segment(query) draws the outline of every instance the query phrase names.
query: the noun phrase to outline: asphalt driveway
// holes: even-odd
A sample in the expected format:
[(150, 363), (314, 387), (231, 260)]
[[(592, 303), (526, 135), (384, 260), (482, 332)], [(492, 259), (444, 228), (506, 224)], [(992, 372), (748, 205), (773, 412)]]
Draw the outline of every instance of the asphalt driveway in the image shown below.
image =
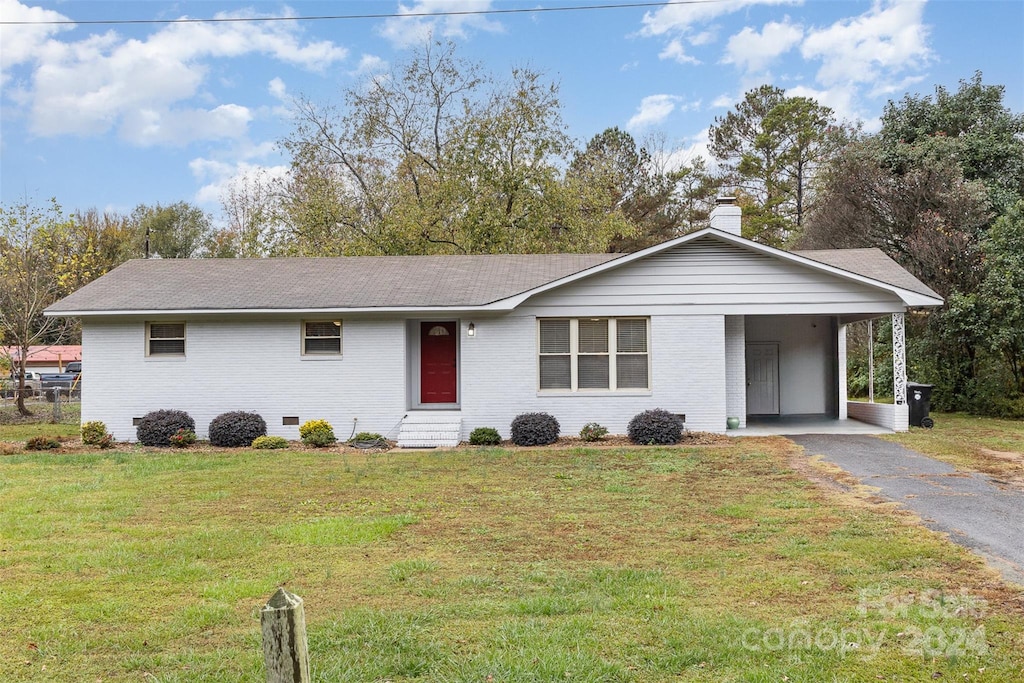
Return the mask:
[(1009, 580), (1024, 585), (1024, 492), (996, 484), (988, 475), (960, 472), (949, 465), (898, 445), (872, 436), (811, 434), (788, 437), (802, 447), (808, 456), (819, 455), (856, 477), (864, 484), (879, 489), (879, 495), (899, 503), (918, 514), (929, 528), (947, 533), (951, 540), (981, 554)]

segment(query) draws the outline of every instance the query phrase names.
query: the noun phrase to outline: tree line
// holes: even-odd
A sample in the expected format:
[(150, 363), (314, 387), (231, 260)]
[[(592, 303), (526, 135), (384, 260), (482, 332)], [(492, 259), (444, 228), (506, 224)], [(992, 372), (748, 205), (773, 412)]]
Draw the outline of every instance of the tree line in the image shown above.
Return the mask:
[(17, 305), (36, 296), (49, 303), (130, 258), (152, 255), (168, 258), (634, 251), (706, 226), (716, 196), (733, 193), (743, 209), (744, 236), (781, 249), (878, 247), (942, 295), (947, 303), (940, 311), (911, 317), (911, 378), (938, 384), (933, 400), (939, 408), (1024, 416), (1024, 117), (1003, 104), (1003, 87), (985, 84), (979, 72), (952, 92), (937, 86), (933, 95), (910, 95), (886, 105), (878, 132), (868, 133), (811, 98), (790, 96), (772, 84), (755, 88), (709, 127), (709, 157), (674, 162), (663, 139), (642, 140), (613, 126), (579, 146), (567, 133), (557, 84), (536, 71), (518, 67), (502, 78), (460, 57), (451, 43), (428, 43), (388, 73), (372, 76), (346, 91), (341, 107), (300, 99), (294, 103), (294, 128), (279, 144), (290, 158), (290, 171), (284, 179), (255, 174), (237, 180), (223, 193), (221, 222), (189, 203), (138, 207), (128, 215), (81, 210), (65, 217), (56, 202), (44, 210), (27, 204), (2, 208), (0, 299), (0, 328), (7, 344), (51, 342), (69, 332), (39, 318), (40, 304)]

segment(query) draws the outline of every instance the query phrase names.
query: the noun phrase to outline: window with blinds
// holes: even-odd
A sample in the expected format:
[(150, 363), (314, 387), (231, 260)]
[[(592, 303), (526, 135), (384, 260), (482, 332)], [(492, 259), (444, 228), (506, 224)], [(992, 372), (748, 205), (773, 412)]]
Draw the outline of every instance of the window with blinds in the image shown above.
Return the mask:
[(341, 355), (342, 349), (341, 339), (342, 335), (342, 324), (340, 320), (332, 320), (328, 321), (304, 321), (302, 327), (302, 355)]
[(571, 381), (570, 320), (549, 320), (540, 320), (540, 389), (571, 389)]
[(539, 389), (545, 390), (593, 391), (649, 389), (648, 318), (579, 318), (575, 319), (539, 319)]
[(185, 356), (185, 322), (148, 322), (146, 326), (146, 356)]

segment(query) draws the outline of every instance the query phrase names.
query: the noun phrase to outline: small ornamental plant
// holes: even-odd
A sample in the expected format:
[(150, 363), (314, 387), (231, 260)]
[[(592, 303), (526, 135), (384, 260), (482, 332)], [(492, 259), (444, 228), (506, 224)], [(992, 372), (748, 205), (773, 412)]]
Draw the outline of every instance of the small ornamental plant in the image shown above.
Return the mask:
[(589, 442), (600, 441), (608, 434), (608, 429), (598, 423), (592, 422), (585, 425), (580, 432), (580, 438), (585, 441)]
[(360, 442), (383, 441), (384, 437), (380, 433), (366, 432), (360, 432), (350, 439), (350, 442)]
[(50, 450), (60, 448), (60, 442), (56, 437), (45, 435), (40, 435), (32, 437), (26, 441), (26, 450), (35, 451)]
[(142, 445), (164, 447), (171, 445), (170, 437), (182, 430), (194, 432), (195, 428), (194, 420), (187, 412), (179, 410), (157, 410), (146, 414), (140, 420), (137, 426), (137, 438)]
[(628, 435), (631, 441), (636, 444), (649, 444), (666, 445), (678, 443), (682, 437), (683, 423), (678, 416), (662, 409), (652, 409), (640, 413), (633, 417), (628, 426)]
[(532, 446), (547, 445), (555, 442), (558, 438), (560, 431), (560, 426), (556, 418), (546, 413), (523, 413), (514, 418), (511, 424), (510, 433), (512, 442), (519, 446)]
[(212, 420), (208, 429), (210, 445), (221, 447), (236, 447), (249, 446), (257, 437), (266, 435), (267, 429), (264, 419), (256, 412), (233, 411), (219, 415)]
[(258, 437), (252, 441), (251, 446), (254, 449), (282, 449), (288, 447), (288, 442), (285, 438), (278, 436), (268, 436), (264, 435)]
[(169, 442), (172, 447), (179, 448), (186, 448), (196, 442), (196, 435), (194, 431), (183, 428), (181, 428), (168, 438)]
[(107, 429), (105, 424), (101, 421), (89, 421), (82, 424), (81, 429), (82, 442), (86, 445), (100, 445), (101, 440), (107, 435)]
[(332, 426), (325, 420), (309, 420), (300, 426), (299, 432), (302, 442), (306, 445), (319, 448), (328, 446), (333, 444), (337, 441)]
[(102, 449), (107, 449), (113, 447), (115, 442), (112, 434), (106, 433), (97, 441), (95, 445)]
[(477, 427), (471, 433), (469, 439), (469, 444), (474, 445), (492, 446), (501, 444), (501, 437), (499, 433), (496, 429), (489, 427)]

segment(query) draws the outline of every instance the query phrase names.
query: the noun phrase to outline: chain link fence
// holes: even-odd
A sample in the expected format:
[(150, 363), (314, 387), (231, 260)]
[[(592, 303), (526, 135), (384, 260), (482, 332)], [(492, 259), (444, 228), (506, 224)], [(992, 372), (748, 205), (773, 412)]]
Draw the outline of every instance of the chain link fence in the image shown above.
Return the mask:
[[(55, 423), (75, 424), (79, 422), (81, 411), (81, 388), (58, 387), (42, 389), (30, 385), (25, 387), (25, 406), (33, 415), (34, 419)], [(18, 421), (22, 421), (17, 410), (18, 389), (14, 382), (0, 384), (0, 423)]]

